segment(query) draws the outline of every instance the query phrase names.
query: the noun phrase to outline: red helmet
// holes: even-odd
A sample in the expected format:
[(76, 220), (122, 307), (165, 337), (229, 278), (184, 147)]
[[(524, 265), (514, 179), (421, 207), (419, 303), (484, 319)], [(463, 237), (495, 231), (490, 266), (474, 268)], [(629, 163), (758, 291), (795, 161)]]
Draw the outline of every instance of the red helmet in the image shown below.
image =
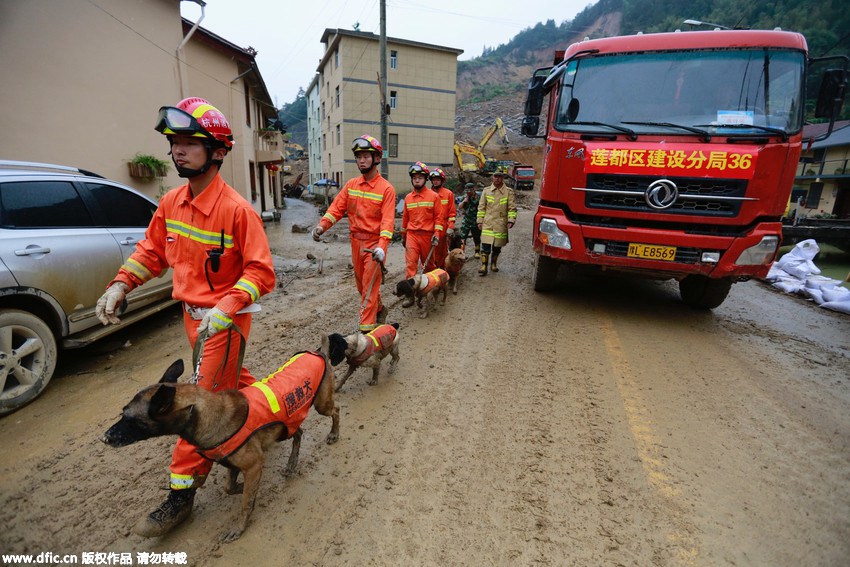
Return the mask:
[(435, 168), (434, 170), (430, 172), (429, 177), (430, 178), (439, 177), (444, 181), (446, 180), (446, 176), (442, 169), (440, 168)]
[(213, 140), (229, 150), (233, 145), (233, 138), (232, 131), (226, 118), (218, 109), (202, 98), (192, 97), (181, 101), (174, 107), (165, 106), (160, 108), (158, 121), (155, 129), (161, 133), (167, 135), (183, 134)]
[(411, 177), (415, 174), (422, 174), (427, 178), (429, 175), (429, 170), (427, 165), (422, 162), (417, 162), (409, 167), (409, 174)]
[(359, 151), (369, 151), (375, 153), (380, 157), (383, 151), (382, 147), (379, 141), (373, 137), (365, 134), (355, 139), (352, 143), (352, 150), (355, 154)]

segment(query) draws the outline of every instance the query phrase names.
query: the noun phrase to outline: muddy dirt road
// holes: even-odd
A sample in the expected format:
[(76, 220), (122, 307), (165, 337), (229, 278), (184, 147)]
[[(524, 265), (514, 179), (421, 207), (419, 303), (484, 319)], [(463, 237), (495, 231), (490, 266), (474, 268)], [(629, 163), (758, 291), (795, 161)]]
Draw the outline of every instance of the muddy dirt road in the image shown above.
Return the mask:
[[(191, 360), (176, 310), (169, 310), (108, 342), (64, 357), (59, 374), (38, 400), (0, 422), (0, 553), (130, 553), (131, 564), (139, 565), (137, 553), (185, 552), (189, 565), (415, 565), (840, 566), (850, 558), (850, 318), (781, 294), (756, 281), (737, 285), (724, 305), (712, 312), (697, 312), (680, 304), (675, 285), (626, 279), (570, 281), (552, 295), (531, 291), (530, 209), (525, 208), (503, 256), (501, 272), (480, 279), (469, 261), (459, 293), (424, 321), (400, 307), (384, 286), (392, 320), (401, 322), (402, 356), (397, 372), (368, 387), (368, 369), (354, 375), (339, 394), (342, 439), (334, 446), (323, 444), (330, 422), (314, 413), (307, 419), (299, 469), (293, 478), (281, 477), (290, 444), (273, 449), (250, 526), (239, 541), (222, 546), (217, 539), (236, 517), (238, 497), (224, 495), (225, 470), (218, 466), (198, 495), (192, 518), (166, 538), (145, 540), (128, 533), (131, 526), (165, 496), (171, 440), (152, 440), (122, 449), (109, 449), (97, 439), (138, 389), (157, 380), (172, 358)], [(335, 227), (322, 245), (288, 230), (293, 219), (315, 223), (316, 211), (298, 201), (268, 233), (281, 267), (278, 290), (262, 299), (263, 312), (256, 316), (245, 364), (263, 377), (296, 351), (317, 347), (322, 333), (355, 329), (357, 304), (344, 225)], [(397, 281), (402, 270), (402, 248), (391, 247), (389, 283)]]

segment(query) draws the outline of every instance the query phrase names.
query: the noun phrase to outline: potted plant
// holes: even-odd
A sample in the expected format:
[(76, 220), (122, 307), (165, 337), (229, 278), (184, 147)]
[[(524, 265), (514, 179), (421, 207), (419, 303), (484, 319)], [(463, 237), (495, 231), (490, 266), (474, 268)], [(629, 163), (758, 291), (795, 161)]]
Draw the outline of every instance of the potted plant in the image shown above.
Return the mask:
[(137, 178), (146, 181), (150, 181), (156, 178), (160, 178), (165, 176), (169, 169), (169, 163), (154, 156), (138, 153), (128, 163), (129, 173), (131, 177)]

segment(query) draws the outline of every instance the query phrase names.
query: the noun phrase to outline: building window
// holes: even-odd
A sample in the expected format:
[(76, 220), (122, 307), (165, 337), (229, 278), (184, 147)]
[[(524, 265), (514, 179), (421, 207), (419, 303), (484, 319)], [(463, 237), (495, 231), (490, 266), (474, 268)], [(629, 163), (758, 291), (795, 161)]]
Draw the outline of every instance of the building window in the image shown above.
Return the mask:
[(389, 133), (389, 137), (388, 152), (389, 157), (398, 157), (398, 134)]
[(321, 119), (324, 120), (325, 116), (325, 104), (323, 101), (321, 104)]
[(339, 145), (341, 144), (341, 125), (337, 125), (336, 128), (336, 144)]
[(334, 64), (335, 68), (338, 68), (339, 66), (339, 52), (337, 49), (334, 53)]
[(246, 117), (246, 123), (250, 128), (251, 124), (251, 109), (250, 94), (250, 90), (247, 84), (243, 80), (244, 92), (245, 107)]
[(335, 97), (336, 107), (339, 108), (340, 106), (340, 88), (338, 85), (335, 89)]
[(396, 109), (397, 107), (397, 91), (390, 91), (390, 108), (392, 109)]
[(390, 55), (390, 68), (393, 69), (397, 69), (398, 59), (398, 52), (394, 50), (391, 50)]

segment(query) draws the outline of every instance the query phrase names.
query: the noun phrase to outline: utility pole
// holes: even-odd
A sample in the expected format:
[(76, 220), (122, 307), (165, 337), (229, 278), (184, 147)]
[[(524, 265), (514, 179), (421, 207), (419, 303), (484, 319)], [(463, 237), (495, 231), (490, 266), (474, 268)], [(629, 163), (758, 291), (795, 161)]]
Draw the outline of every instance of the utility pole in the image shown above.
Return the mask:
[(387, 48), (386, 25), (386, 0), (380, 0), (380, 38), (379, 42), (380, 60), (380, 87), (382, 91), (380, 99), (381, 111), (380, 110), (381, 122), (381, 128), (380, 139), (381, 143), (385, 149), (381, 162), (381, 173), (384, 178), (388, 178), (388, 159), (387, 159), (389, 144), (388, 138), (387, 97)]

